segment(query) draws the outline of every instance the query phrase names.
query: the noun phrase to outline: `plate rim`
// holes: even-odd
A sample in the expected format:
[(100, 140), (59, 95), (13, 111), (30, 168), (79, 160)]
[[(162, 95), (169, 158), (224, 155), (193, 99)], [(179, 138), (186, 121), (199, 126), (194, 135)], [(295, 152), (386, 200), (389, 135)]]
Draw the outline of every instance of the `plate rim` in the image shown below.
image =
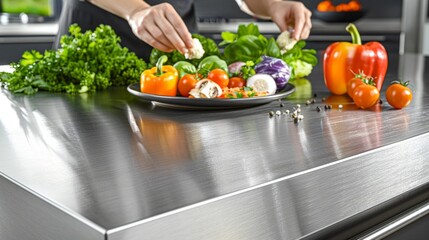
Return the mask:
[(217, 98), (213, 99), (204, 99), (200, 98), (196, 99), (177, 96), (166, 96), (143, 93), (139, 91), (139, 83), (136, 83), (128, 85), (127, 89), (129, 93), (142, 99), (156, 103), (156, 102), (165, 104), (183, 106), (191, 107), (208, 108), (212, 109), (221, 107), (224, 108), (237, 108), (249, 106), (255, 106), (259, 105), (266, 104), (273, 101), (284, 98), (291, 94), (295, 91), (295, 86), (289, 82), (282, 91), (273, 95), (262, 96), (258, 97), (248, 98), (221, 99)]

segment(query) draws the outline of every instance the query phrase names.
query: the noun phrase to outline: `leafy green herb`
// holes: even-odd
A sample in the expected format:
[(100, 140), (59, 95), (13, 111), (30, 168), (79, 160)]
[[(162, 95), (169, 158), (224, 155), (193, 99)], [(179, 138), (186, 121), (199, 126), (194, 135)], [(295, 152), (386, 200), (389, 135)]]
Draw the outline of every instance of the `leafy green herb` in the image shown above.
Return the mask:
[(61, 36), (61, 48), (57, 50), (47, 50), (43, 54), (36, 51), (28, 51), (24, 53), (19, 63), (10, 63), (14, 69), (14, 73), (1, 73), (0, 80), (10, 91), (17, 93), (33, 94), (39, 90), (45, 90), (55, 92), (81, 93), (86, 92), (92, 92), (105, 89), (110, 86), (124, 86), (133, 83), (138, 82), (142, 71), (147, 67), (145, 62), (127, 49), (119, 45), (120, 40), (112, 28), (106, 25), (101, 25), (93, 31), (87, 31), (83, 33), (78, 25), (74, 24), (69, 27), (70, 35)]
[(303, 40), (300, 40), (295, 44), (293, 48), (283, 54), (280, 58), (284, 60), (292, 69), (291, 74), (291, 78), (308, 76), (311, 72), (313, 67), (318, 64), (318, 59), (316, 55), (317, 54), (316, 50), (312, 49), (304, 49), (307, 43)]
[(165, 52), (162, 51), (155, 48), (152, 49), (149, 61), (150, 66), (155, 66), (156, 63), (159, 57), (163, 56), (161, 55), (165, 55), (168, 57), (168, 61), (165, 63), (169, 65), (173, 65), (177, 62), (182, 61), (186, 61), (191, 63), (195, 66), (198, 66), (201, 61), (206, 57), (214, 55), (219, 56), (220, 56), (220, 53), (218, 48), (214, 40), (205, 37), (199, 34), (192, 34), (192, 37), (198, 39), (202, 45), (205, 52), (202, 58), (200, 59), (192, 59), (190, 60), (185, 58), (185, 56), (179, 52), (180, 51), (175, 50), (169, 53)]

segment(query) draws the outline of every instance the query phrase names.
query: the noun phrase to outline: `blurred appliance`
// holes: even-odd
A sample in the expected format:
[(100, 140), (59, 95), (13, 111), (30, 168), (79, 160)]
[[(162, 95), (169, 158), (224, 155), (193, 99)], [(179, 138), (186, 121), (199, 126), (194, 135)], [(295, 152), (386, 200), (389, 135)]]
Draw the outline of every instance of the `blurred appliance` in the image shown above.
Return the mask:
[[(381, 0), (377, 1), (367, 0), (359, 0), (366, 14), (354, 22), (357, 26), (361, 34), (363, 42), (372, 41), (380, 41), (390, 51), (394, 51), (399, 52), (400, 44), (402, 13), (403, 0)], [(197, 16), (199, 20), (198, 27), (200, 33), (213, 38), (217, 41), (221, 41), (220, 31), (236, 31), (238, 24), (242, 23), (257, 22), (262, 33), (268, 36), (277, 36), (279, 31), (276, 25), (269, 21), (256, 19), (242, 12), (234, 1), (228, 0), (220, 0), (216, 1), (206, 0), (196, 0), (195, 5)], [(340, 22), (330, 23), (317, 19), (313, 14), (312, 21), (313, 25), (309, 39), (307, 41), (308, 47), (323, 50), (331, 43), (337, 41), (351, 41), (350, 35), (345, 31), (346, 22)], [(320, 1), (306, 0), (301, 0), (312, 11), (316, 10), (317, 6)], [(334, 5), (343, 2), (348, 2), (348, 0), (342, 1), (334, 1)], [(383, 12), (378, 10), (383, 8)]]
[(62, 0), (0, 0), (0, 52), (3, 52), (0, 56), (0, 64), (7, 64), (19, 60), (24, 52), (28, 50), (36, 50), (42, 52), (47, 49), (51, 48), (57, 32), (58, 27), (57, 22), (61, 12)]

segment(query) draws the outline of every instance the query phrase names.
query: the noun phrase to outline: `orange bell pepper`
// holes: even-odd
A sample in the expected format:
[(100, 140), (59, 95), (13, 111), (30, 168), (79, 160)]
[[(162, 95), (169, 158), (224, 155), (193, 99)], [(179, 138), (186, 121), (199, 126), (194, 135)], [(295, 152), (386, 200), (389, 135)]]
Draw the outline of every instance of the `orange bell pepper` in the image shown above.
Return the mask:
[(178, 72), (173, 66), (169, 65), (162, 66), (168, 60), (167, 56), (163, 55), (158, 60), (156, 66), (150, 69), (144, 71), (141, 75), (140, 84), (140, 88), (141, 92), (146, 93), (159, 95), (170, 96), (176, 96), (177, 92), (178, 78)]
[(388, 65), (388, 59), (386, 50), (380, 42), (370, 42), (362, 45), (360, 35), (355, 25), (353, 24), (348, 24), (346, 30), (352, 35), (352, 43), (348, 42), (336, 42), (328, 46), (324, 54), (323, 68), (324, 70), (324, 78), (325, 84), (331, 93), (338, 95), (347, 94), (347, 82), (353, 78), (355, 73), (363, 72), (363, 74), (373, 77), (377, 88), (380, 92), (384, 80)]

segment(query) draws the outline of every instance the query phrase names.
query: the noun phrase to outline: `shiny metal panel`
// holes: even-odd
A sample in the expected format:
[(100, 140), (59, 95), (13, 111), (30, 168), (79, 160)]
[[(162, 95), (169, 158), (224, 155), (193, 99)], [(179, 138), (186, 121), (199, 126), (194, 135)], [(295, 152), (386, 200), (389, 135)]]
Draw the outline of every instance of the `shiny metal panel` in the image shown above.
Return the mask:
[[(413, 103), (406, 109), (395, 111), (385, 103), (380, 107), (365, 111), (356, 109), (347, 99), (331, 97), (323, 85), (322, 64), (318, 64), (310, 78), (310, 91), (300, 98), (285, 100), (282, 108), (278, 101), (257, 107), (238, 110), (192, 111), (162, 108), (128, 94), (124, 88), (115, 88), (94, 94), (71, 95), (41, 92), (33, 96), (13, 95), (4, 89), (0, 89), (0, 174), (11, 180), (12, 193), (23, 187), (30, 193), (21, 199), (29, 199), (28, 207), (36, 208), (38, 199), (51, 206), (46, 212), (61, 210), (70, 217), (83, 223), (82, 229), (94, 229), (112, 239), (178, 239), (177, 235), (187, 239), (292, 239), (311, 235), (382, 204), (388, 200), (405, 194), (427, 184), (429, 167), (425, 161), (425, 144), (428, 140), (429, 125), (428, 92), (429, 70), (428, 63), (422, 55), (409, 55), (405, 58), (391, 55), (387, 82), (398, 78), (399, 73), (415, 87)], [(19, 212), (16, 221), (36, 221), (39, 211), (34, 213), (20, 209), (13, 199), (0, 195), (3, 204), (0, 211)], [(269, 118), (268, 111), (292, 109), (299, 102), (305, 119), (297, 125), (287, 116)], [(331, 111), (315, 111), (323, 96), (335, 106)], [(312, 92), (318, 95), (316, 105), (304, 106), (304, 101), (312, 97)], [(69, 224), (63, 224), (64, 228), (57, 231), (70, 238)], [(45, 221), (51, 224), (61, 223), (56, 216)], [(0, 230), (9, 224), (8, 219), (1, 219)], [(341, 102), (345, 107), (340, 112), (336, 106)], [(20, 231), (32, 231), (34, 226), (30, 227)], [(7, 236), (11, 236), (16, 229), (11, 229)]]

